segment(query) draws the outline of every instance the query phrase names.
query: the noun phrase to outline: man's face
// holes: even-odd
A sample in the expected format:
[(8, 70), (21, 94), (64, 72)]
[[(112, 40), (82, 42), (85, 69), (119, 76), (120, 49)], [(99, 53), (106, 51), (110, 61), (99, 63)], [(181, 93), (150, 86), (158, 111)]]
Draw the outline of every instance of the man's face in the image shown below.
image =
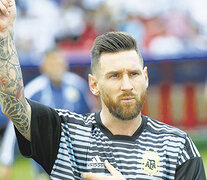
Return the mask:
[(62, 79), (62, 77), (67, 70), (67, 64), (64, 62), (62, 54), (59, 52), (52, 52), (47, 55), (41, 68), (42, 72), (48, 76), (52, 82), (57, 83), (61, 83)]
[(101, 55), (100, 60), (100, 69), (98, 70), (97, 87), (100, 93), (101, 100), (102, 104), (102, 108), (108, 108), (109, 112), (114, 116), (122, 120), (130, 120), (137, 117), (140, 112), (145, 99), (146, 94), (146, 90), (148, 86), (148, 82), (147, 69), (145, 66), (144, 70), (138, 55), (134, 49), (129, 51), (124, 51), (116, 53), (105, 53)]

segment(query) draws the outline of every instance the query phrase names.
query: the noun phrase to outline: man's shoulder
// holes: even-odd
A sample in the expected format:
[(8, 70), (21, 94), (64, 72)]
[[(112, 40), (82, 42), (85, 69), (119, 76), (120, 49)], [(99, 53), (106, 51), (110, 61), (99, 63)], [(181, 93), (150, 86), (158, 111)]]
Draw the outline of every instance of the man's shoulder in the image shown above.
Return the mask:
[(162, 135), (171, 136), (182, 138), (186, 139), (185, 138), (187, 137), (187, 133), (184, 131), (178, 128), (171, 125), (169, 125), (165, 123), (161, 122), (157, 120), (152, 119), (148, 117), (146, 117), (147, 119), (147, 124), (146, 129), (148, 129), (151, 133), (158, 134)]
[(44, 75), (40, 75), (36, 77), (29, 82), (26, 86), (27, 87), (28, 86), (32, 86), (30, 85), (36, 84), (40, 82), (48, 82), (48, 78)]
[(64, 123), (77, 124), (86, 126), (91, 124), (95, 122), (95, 113), (88, 113), (83, 115), (83, 114), (76, 113), (68, 110), (60, 109), (56, 109), (57, 112), (60, 117), (62, 117)]
[(78, 75), (72, 72), (69, 72), (65, 73), (63, 77), (63, 81), (65, 85), (70, 85), (74, 86), (78, 88), (78, 87), (82, 88), (83, 87), (87, 87), (87, 83), (85, 79)]
[(39, 76), (30, 81), (25, 87), (25, 95), (29, 98), (35, 94), (41, 91), (47, 86), (48, 82), (48, 78), (46, 76), (42, 75)]
[(72, 72), (66, 72), (63, 77), (63, 80), (64, 78), (67, 82), (70, 78), (70, 80), (73, 80), (77, 82), (77, 80), (80, 80), (82, 82), (86, 82), (86, 80), (77, 74)]

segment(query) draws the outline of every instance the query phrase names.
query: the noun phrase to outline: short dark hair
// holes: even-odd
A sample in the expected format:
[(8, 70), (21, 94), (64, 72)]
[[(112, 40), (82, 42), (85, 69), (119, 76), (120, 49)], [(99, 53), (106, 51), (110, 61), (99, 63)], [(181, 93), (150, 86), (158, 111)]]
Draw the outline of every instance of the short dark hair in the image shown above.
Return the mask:
[(136, 40), (130, 35), (126, 33), (122, 32), (108, 32), (97, 37), (94, 42), (91, 52), (91, 71), (93, 74), (97, 71), (99, 63), (99, 59), (102, 53), (108, 53), (119, 52), (129, 50), (135, 50), (137, 53), (139, 55), (142, 66), (143, 66), (143, 59), (139, 50), (137, 46)]

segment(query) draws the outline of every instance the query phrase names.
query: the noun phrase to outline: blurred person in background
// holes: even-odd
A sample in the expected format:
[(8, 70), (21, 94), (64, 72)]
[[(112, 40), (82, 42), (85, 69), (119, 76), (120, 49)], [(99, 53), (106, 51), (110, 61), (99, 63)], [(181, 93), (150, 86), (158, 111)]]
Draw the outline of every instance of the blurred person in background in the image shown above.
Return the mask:
[[(71, 109), (75, 112), (83, 114), (90, 112), (92, 107), (92, 101), (89, 92), (88, 86), (85, 80), (76, 74), (68, 71), (68, 66), (63, 55), (59, 49), (55, 49), (47, 52), (40, 68), (41, 75), (32, 80), (25, 88), (25, 93), (26, 97), (40, 102), (51, 107), (56, 108), (67, 109)], [(12, 167), (14, 160), (14, 152), (16, 140), (14, 129), (11, 121), (10, 121), (5, 133), (2, 144), (2, 148), (1, 152), (0, 157), (2, 168), (0, 175), (3, 180), (7, 180), (11, 177), (12, 171)], [(34, 163), (35, 167), (34, 177), (39, 180), (45, 179), (49, 179), (43, 169), (36, 163)]]
[[(8, 123), (8, 117), (3, 114), (1, 110), (1, 106), (0, 108), (0, 144), (1, 142), (2, 136), (6, 127)], [(1, 151), (1, 147), (0, 145), (0, 149)]]
[[(8, 122), (8, 117), (3, 114), (1, 110), (1, 105), (0, 108), (0, 153), (2, 148), (1, 146), (2, 142), (2, 138), (5, 132), (5, 130), (9, 121)], [(0, 165), (0, 180), (1, 178), (1, 173), (2, 175), (1, 170), (1, 162)], [(5, 174), (7, 174), (6, 172)]]

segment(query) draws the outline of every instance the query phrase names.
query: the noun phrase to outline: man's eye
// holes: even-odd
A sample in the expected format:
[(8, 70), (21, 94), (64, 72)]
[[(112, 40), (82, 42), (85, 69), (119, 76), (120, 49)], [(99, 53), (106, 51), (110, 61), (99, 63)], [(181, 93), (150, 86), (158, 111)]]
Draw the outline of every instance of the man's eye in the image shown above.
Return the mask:
[(135, 76), (139, 74), (136, 72), (131, 72), (130, 74), (131, 76)]
[(118, 75), (120, 74), (117, 73), (113, 74), (110, 76), (112, 78), (116, 78), (120, 76)]

